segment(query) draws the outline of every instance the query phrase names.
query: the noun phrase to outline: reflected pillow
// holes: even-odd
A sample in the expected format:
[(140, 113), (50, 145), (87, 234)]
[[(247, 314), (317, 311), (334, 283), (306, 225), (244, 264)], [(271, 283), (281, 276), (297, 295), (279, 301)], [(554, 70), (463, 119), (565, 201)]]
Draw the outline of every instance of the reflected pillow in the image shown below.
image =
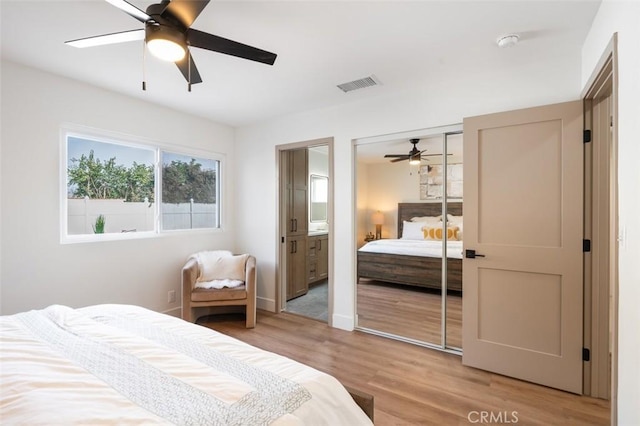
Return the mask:
[(423, 230), (422, 229), (428, 224), (424, 222), (415, 222), (403, 221), (402, 235), (401, 239), (410, 240), (424, 240)]
[(447, 214), (448, 227), (449, 226), (456, 226), (459, 228), (458, 235), (458, 239), (461, 240), (463, 239), (463, 216), (456, 216), (449, 214)]
[[(423, 229), (423, 238), (426, 240), (443, 240), (443, 230), (442, 226), (438, 227), (432, 227), (424, 226)], [(460, 239), (459, 234), (459, 228), (456, 226), (449, 226), (446, 231), (447, 233), (447, 240), (453, 241), (457, 241)]]
[(440, 223), (443, 216), (439, 215), (437, 216), (431, 216), (415, 217), (411, 218), (412, 223), (413, 222), (423, 222), (429, 224)]
[(447, 220), (450, 225), (461, 226), (463, 222), (463, 216), (456, 216), (449, 214), (447, 214)]

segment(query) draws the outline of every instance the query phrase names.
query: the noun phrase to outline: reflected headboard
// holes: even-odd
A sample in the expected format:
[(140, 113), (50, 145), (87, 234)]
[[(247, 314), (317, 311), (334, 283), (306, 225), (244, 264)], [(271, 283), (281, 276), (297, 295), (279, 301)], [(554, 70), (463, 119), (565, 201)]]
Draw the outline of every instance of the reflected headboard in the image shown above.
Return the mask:
[[(431, 202), (427, 203), (399, 203), (398, 208), (397, 239), (402, 237), (403, 221), (410, 221), (412, 217), (431, 216), (438, 216), (442, 214), (442, 204), (439, 202)], [(447, 202), (447, 213), (456, 216), (461, 216), (463, 209), (463, 202)]]

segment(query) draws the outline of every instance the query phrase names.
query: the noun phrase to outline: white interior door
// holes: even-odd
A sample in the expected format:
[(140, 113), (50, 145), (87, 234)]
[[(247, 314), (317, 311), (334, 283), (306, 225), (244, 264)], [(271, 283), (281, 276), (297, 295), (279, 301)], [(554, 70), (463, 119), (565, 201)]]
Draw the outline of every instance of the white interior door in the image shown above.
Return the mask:
[[(583, 237), (583, 109), (581, 101), (565, 103), (464, 119), (464, 195), (464, 236), (465, 258), (463, 263), (463, 364), (576, 393), (582, 393)], [(477, 257), (471, 258), (467, 250), (475, 250)]]

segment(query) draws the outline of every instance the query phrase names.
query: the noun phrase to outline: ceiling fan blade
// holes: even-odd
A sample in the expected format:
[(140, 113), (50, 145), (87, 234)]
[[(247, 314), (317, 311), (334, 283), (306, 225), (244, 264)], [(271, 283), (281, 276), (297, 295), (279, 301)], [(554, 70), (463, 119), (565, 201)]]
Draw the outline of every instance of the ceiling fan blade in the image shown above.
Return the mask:
[(168, 18), (175, 17), (187, 28), (189, 28), (210, 1), (208, 0), (172, 0), (161, 14), (162, 18)]
[[(437, 156), (441, 156), (444, 154), (422, 154), (421, 157)], [(448, 154), (447, 155), (447, 156), (451, 156), (454, 155), (450, 153)]]
[(383, 156), (385, 157), (384, 158), (404, 157), (408, 157), (408, 155), (406, 154), (387, 154)]
[[(181, 72), (185, 79), (192, 84), (197, 84), (202, 82), (202, 80), (194, 61), (192, 55), (188, 54), (182, 60), (175, 62), (178, 68)], [(189, 68), (189, 64), (188, 60), (190, 60), (190, 70)], [(190, 78), (188, 77), (190, 72)]]
[(190, 45), (196, 47), (246, 59), (271, 65), (275, 62), (277, 55), (273, 53), (224, 38), (190, 28), (187, 32), (187, 38)]
[(390, 161), (392, 163), (408, 160), (409, 158), (410, 157), (406, 156), (403, 158), (397, 158)]
[(106, 1), (139, 21), (145, 23), (152, 18), (145, 12), (141, 10), (124, 0), (104, 0)]
[(138, 30), (133, 30), (90, 37), (68, 41), (64, 42), (67, 44), (74, 47), (81, 48), (126, 42), (140, 40), (144, 40), (145, 36), (145, 29), (140, 29)]

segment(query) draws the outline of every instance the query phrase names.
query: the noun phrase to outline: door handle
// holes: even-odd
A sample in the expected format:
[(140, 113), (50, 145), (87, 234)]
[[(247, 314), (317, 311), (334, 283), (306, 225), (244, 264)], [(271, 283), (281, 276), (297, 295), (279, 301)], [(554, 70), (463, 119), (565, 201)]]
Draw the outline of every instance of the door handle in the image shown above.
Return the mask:
[(293, 232), (297, 232), (297, 218), (295, 218), (293, 219), (294, 223), (294, 227)]
[(466, 249), (465, 252), (465, 258), (472, 259), (479, 257), (485, 257), (485, 255), (477, 253), (476, 252), (475, 250), (471, 249)]

